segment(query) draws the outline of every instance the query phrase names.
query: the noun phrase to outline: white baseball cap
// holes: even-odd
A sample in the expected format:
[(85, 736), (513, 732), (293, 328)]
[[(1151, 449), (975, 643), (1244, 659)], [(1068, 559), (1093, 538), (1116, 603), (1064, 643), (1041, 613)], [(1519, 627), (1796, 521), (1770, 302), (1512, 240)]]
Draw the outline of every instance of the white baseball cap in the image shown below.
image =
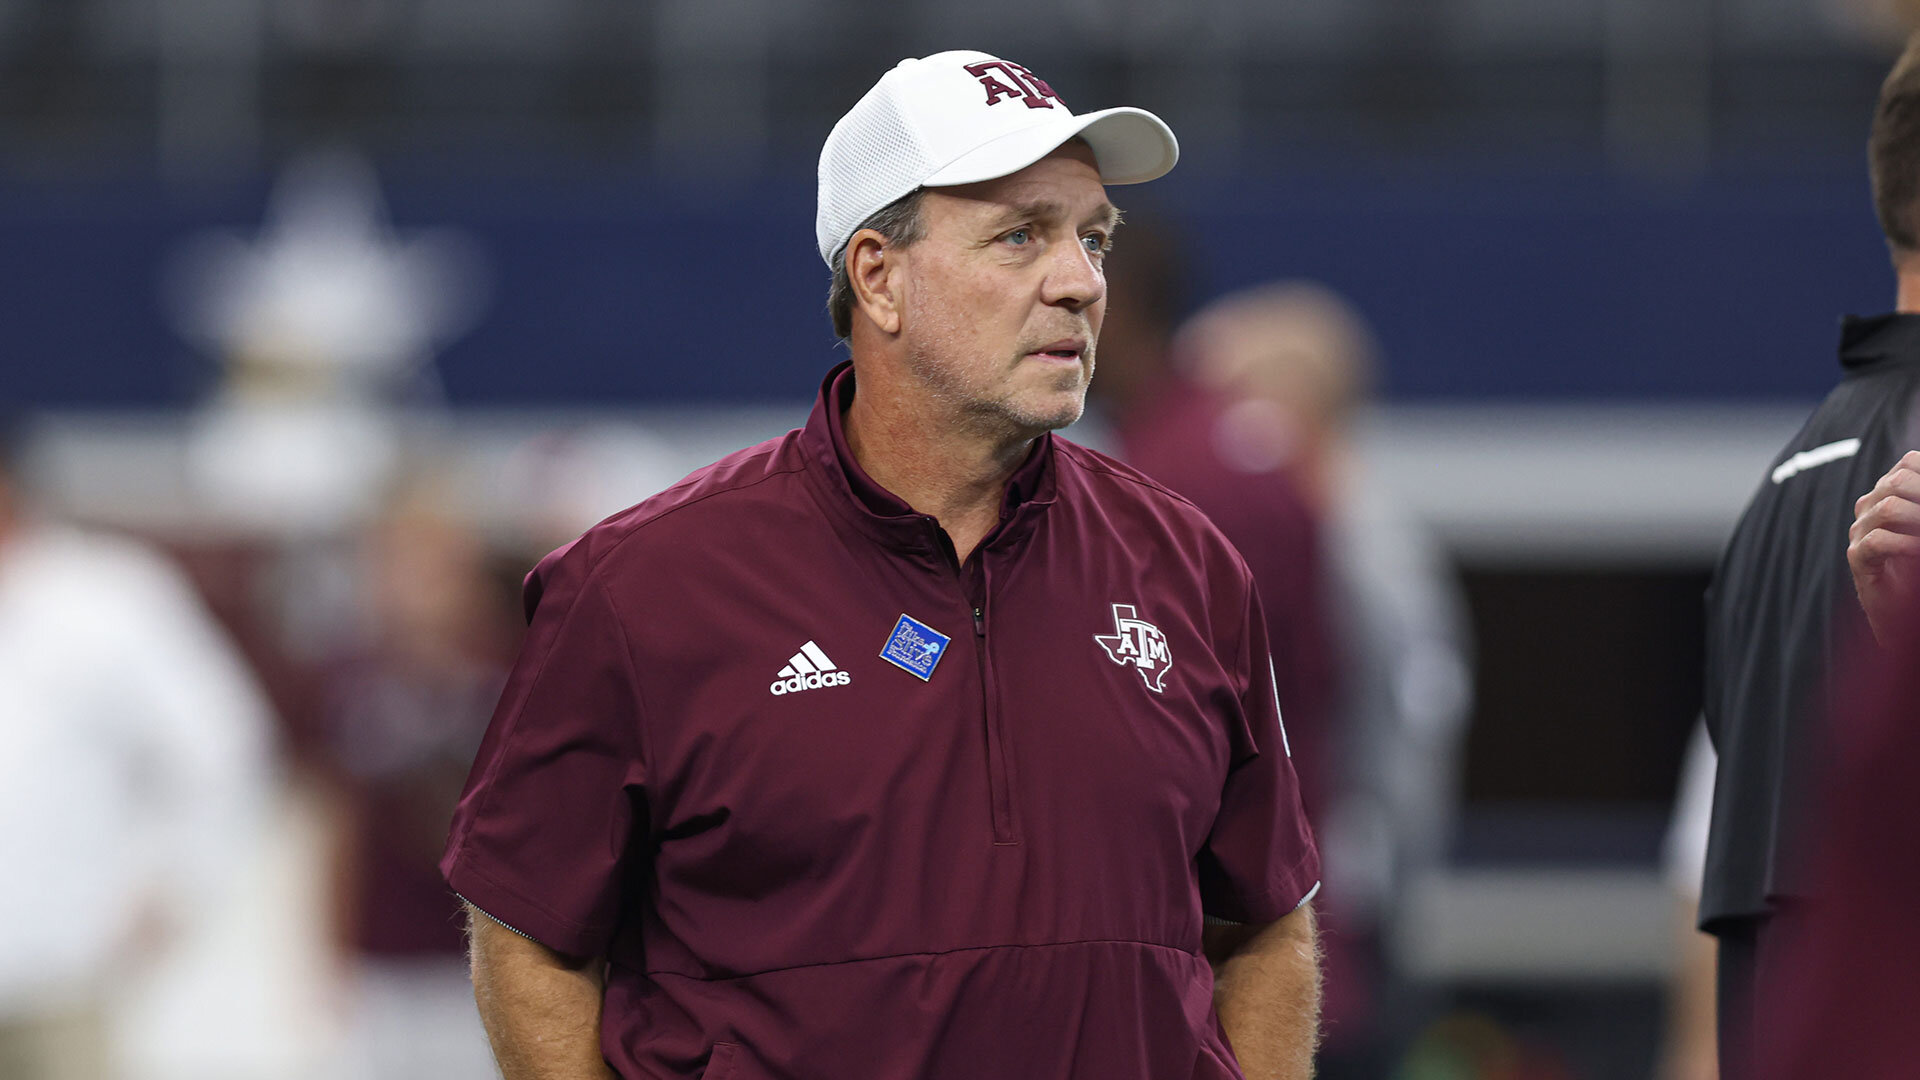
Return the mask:
[(1077, 135), (1092, 148), (1104, 184), (1149, 182), (1171, 170), (1178, 158), (1178, 143), (1168, 126), (1151, 112), (1125, 106), (1074, 115), (1047, 83), (1019, 64), (976, 51), (959, 50), (903, 60), (888, 72), (837, 122), (825, 142), (819, 162), (816, 234), (821, 256), (830, 264), (864, 220), (917, 188), (967, 184), (1010, 175), (1043, 158)]

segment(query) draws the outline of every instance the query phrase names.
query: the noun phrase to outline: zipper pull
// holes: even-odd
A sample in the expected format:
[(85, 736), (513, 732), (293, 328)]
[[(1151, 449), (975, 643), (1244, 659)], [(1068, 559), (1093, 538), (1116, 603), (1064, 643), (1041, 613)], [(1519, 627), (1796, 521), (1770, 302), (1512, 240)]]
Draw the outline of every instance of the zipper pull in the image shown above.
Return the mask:
[(977, 636), (985, 637), (985, 632), (984, 615), (982, 607), (977, 606), (972, 609), (975, 632)]

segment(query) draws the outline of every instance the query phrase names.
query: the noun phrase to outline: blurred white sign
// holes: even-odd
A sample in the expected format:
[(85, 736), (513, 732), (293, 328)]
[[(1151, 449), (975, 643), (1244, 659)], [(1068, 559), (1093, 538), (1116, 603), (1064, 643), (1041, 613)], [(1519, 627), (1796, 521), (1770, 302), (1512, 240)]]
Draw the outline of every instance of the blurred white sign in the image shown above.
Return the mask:
[(401, 448), (395, 411), (443, 403), (432, 354), (476, 323), (487, 290), (485, 262), (474, 240), (451, 229), (398, 233), (390, 226), (376, 176), (366, 160), (341, 150), (311, 154), (292, 163), (275, 186), (260, 231), (251, 237), (224, 230), (203, 233), (184, 244), (169, 267), (163, 291), (179, 332), (224, 363), (223, 385), (200, 418), (188, 455), (197, 487), (221, 511), (266, 528), (321, 532), (342, 527), (370, 511), (399, 464)]

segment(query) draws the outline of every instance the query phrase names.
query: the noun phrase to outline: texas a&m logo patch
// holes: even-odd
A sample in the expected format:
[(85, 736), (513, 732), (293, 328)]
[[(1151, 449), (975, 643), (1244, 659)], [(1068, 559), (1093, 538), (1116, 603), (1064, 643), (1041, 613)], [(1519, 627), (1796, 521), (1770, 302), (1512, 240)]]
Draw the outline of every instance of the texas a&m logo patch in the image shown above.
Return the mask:
[(965, 65), (965, 70), (978, 79), (987, 92), (986, 104), (992, 106), (1007, 98), (1020, 99), (1030, 108), (1053, 108), (1053, 101), (1060, 101), (1059, 95), (1043, 80), (1021, 65), (1006, 60), (989, 60)]
[(1169, 644), (1163, 632), (1156, 626), (1139, 618), (1134, 605), (1114, 604), (1112, 608), (1116, 632), (1112, 635), (1094, 635), (1094, 639), (1113, 662), (1122, 666), (1134, 666), (1139, 672), (1147, 687), (1157, 693), (1163, 692), (1165, 679), (1172, 662)]

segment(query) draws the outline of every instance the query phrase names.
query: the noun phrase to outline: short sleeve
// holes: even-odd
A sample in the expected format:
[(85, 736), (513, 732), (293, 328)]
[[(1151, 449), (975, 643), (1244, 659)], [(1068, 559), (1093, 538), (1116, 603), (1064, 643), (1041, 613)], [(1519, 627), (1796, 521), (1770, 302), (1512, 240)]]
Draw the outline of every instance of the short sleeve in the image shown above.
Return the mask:
[(639, 709), (627, 636), (605, 584), (589, 573), (584, 551), (565, 548), (544, 560), (527, 581), (528, 630), (455, 812), (442, 872), (453, 891), (498, 921), (566, 955), (591, 956), (605, 953), (619, 919), (622, 881), (633, 877), (632, 860), (646, 829)]
[(1234, 757), (1223, 787), (1218, 814), (1198, 861), (1198, 878), (1204, 912), (1211, 917), (1237, 923), (1269, 923), (1288, 915), (1313, 895), (1319, 885), (1319, 856), (1303, 807), (1279, 707), (1271, 656), (1260, 602), (1249, 583), (1242, 648), (1236, 662), (1242, 686), (1238, 714), (1229, 718)]

